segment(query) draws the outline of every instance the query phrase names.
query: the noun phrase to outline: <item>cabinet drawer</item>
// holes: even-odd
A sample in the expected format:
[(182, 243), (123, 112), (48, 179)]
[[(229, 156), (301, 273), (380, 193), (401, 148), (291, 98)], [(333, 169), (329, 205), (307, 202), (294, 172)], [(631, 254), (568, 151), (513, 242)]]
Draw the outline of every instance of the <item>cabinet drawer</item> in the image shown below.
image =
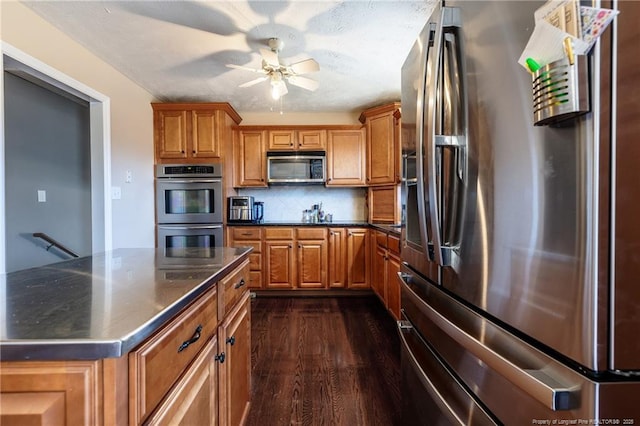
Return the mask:
[(253, 249), (254, 250), (250, 253), (253, 254), (260, 254), (261, 252), (261, 241), (253, 241), (237, 240), (239, 241), (234, 240), (232, 243), (233, 248), (234, 247), (252, 247)]
[(326, 228), (296, 228), (296, 238), (303, 240), (322, 240), (326, 238)]
[[(187, 368), (205, 344), (216, 333), (217, 319), (217, 288), (214, 287), (157, 333), (129, 355), (130, 381), (129, 387), (130, 395), (130, 420), (137, 425), (155, 408), (165, 395)], [(187, 345), (189, 341), (193, 342)]]
[(387, 245), (388, 245), (389, 250), (393, 252), (398, 255), (400, 254), (400, 241), (399, 237), (392, 235), (388, 235)]
[(223, 279), (218, 284), (218, 316), (221, 321), (224, 317), (243, 295), (247, 292), (250, 281), (249, 268), (249, 261), (247, 260), (233, 272)]
[(233, 240), (260, 240), (262, 237), (262, 229), (258, 227), (232, 227), (232, 236)]
[(262, 268), (262, 255), (259, 253), (251, 253), (249, 256), (250, 271), (260, 271)]
[(293, 240), (293, 228), (273, 227), (267, 227), (264, 229), (265, 233), (265, 239), (272, 240)]
[(216, 424), (218, 395), (217, 388), (217, 366), (215, 359), (217, 348), (217, 340), (214, 336), (206, 345), (192, 365), (170, 392), (158, 408), (144, 423), (150, 425), (205, 425)]
[(387, 234), (383, 232), (379, 231), (375, 231), (376, 244), (382, 247), (387, 248)]

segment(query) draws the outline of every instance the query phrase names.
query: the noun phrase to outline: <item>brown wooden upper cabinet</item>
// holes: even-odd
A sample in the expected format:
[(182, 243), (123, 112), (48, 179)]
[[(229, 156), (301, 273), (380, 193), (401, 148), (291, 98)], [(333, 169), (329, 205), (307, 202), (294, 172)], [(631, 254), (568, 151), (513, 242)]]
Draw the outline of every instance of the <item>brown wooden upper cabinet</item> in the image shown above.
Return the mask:
[(400, 102), (395, 102), (366, 110), (360, 116), (360, 121), (365, 125), (367, 138), (367, 171), (366, 184), (370, 186), (395, 184), (400, 182), (401, 165), (400, 124)]
[(322, 151), (326, 150), (326, 142), (327, 132), (323, 129), (301, 129), (297, 130), (291, 129), (274, 129), (269, 131), (269, 138), (268, 151), (275, 151), (307, 150), (318, 151)]
[(235, 163), (234, 172), (234, 187), (267, 187), (266, 158), (266, 147), (267, 131), (254, 128), (244, 128), (242, 129), (237, 129), (234, 133), (233, 155)]
[(365, 135), (364, 128), (353, 129), (327, 130), (327, 186), (365, 186), (366, 167), (365, 154), (366, 150), (365, 143)]
[(241, 119), (237, 112), (227, 103), (200, 103), (196, 104), (178, 103), (152, 103), (154, 118), (154, 133), (155, 159), (156, 163), (202, 163), (221, 158), (224, 141), (231, 138), (231, 126), (239, 124)]

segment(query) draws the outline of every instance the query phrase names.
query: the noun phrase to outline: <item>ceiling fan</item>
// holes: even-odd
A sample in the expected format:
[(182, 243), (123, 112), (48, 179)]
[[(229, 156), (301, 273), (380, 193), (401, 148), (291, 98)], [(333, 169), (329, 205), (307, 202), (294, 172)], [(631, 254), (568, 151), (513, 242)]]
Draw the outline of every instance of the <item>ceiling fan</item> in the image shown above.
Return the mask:
[(265, 74), (263, 76), (239, 85), (239, 87), (250, 87), (263, 81), (270, 80), (272, 97), (275, 101), (288, 92), (285, 80), (291, 84), (311, 91), (315, 91), (319, 85), (317, 81), (301, 76), (303, 74), (319, 71), (319, 64), (313, 59), (307, 59), (302, 61), (287, 65), (280, 62), (278, 55), (284, 45), (283, 41), (278, 38), (269, 38), (268, 45), (270, 49), (260, 48), (260, 52), (262, 59), (262, 69), (257, 69), (231, 64), (225, 65), (230, 68), (245, 70)]

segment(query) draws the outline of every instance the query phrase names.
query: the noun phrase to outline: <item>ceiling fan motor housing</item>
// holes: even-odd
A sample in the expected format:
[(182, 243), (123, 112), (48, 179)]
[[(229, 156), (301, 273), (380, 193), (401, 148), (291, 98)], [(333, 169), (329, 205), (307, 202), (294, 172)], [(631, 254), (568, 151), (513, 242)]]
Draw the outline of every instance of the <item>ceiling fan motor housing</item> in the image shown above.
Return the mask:
[(268, 41), (268, 45), (271, 50), (277, 53), (278, 52), (283, 49), (284, 43), (281, 39), (277, 38), (270, 38)]

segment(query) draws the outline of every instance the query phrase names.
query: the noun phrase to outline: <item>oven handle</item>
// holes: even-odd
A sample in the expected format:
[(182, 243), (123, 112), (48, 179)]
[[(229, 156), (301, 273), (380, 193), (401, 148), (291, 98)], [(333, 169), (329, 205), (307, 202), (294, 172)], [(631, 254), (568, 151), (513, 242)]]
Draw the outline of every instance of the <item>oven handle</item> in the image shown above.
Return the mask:
[(202, 229), (221, 229), (223, 225), (191, 225), (185, 226), (177, 225), (158, 225), (158, 229), (179, 230)]
[(179, 184), (186, 183), (221, 183), (221, 179), (179, 179), (165, 178), (157, 178), (158, 181), (164, 183), (171, 183), (171, 184), (175, 183)]

